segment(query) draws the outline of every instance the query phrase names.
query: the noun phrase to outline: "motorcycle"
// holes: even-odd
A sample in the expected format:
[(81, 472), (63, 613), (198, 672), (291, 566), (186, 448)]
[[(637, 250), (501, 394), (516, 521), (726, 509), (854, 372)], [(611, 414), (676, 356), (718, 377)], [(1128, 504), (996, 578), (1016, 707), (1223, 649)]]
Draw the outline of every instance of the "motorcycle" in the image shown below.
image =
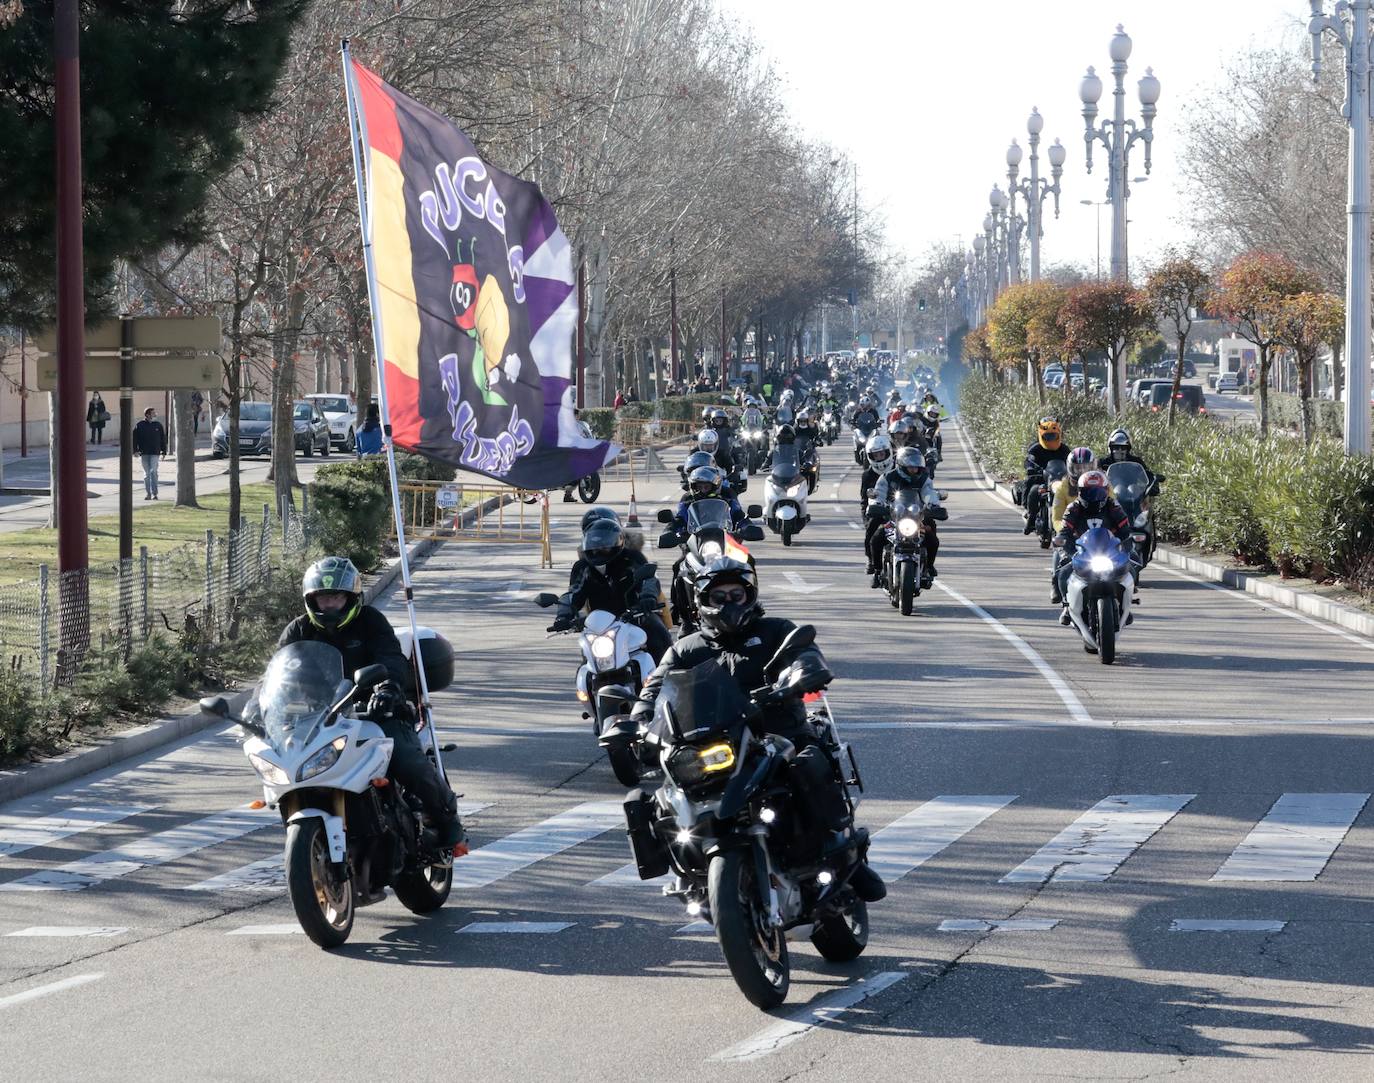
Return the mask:
[(767, 460), (769, 443), (768, 433), (762, 412), (752, 407), (745, 410), (742, 416), (739, 434), (740, 447), (742, 451), (745, 469), (751, 475), (757, 472)]
[(904, 616), (912, 614), (914, 600), (923, 590), (925, 548), (923, 542), (927, 519), (942, 520), (948, 517), (948, 511), (940, 506), (925, 507), (919, 489), (907, 488), (892, 492), (890, 506), (872, 505), (866, 513), (873, 517), (885, 517), (883, 555), (878, 567), (881, 581), (892, 605)]
[(820, 425), (820, 434), (827, 446), (833, 445), (840, 433), (840, 426), (838, 417), (833, 409), (828, 409), (822, 413)]
[[(576, 697), (583, 706), (582, 717), (591, 720), (593, 734), (599, 741), (632, 706), (655, 664), (646, 648), (647, 634), (632, 621), (603, 610), (594, 610), (578, 619), (566, 632), (552, 632), (550, 636), (577, 633), (583, 661), (577, 672)], [(618, 746), (608, 750), (608, 758), (615, 778), (625, 786), (638, 785), (641, 772), (640, 762), (634, 748)], [(540, 593), (533, 600), (543, 609), (559, 603), (559, 595)], [(656, 575), (656, 565), (646, 565), (637, 572), (640, 581)]]
[(1098, 655), (1102, 664), (1112, 664), (1115, 660), (1117, 639), (1123, 629), (1133, 621), (1129, 610), (1134, 590), (1131, 553), (1108, 529), (1098, 526), (1090, 528), (1079, 540), (1071, 560), (1072, 568), (1066, 594), (1069, 617), (1083, 640), (1085, 652)]
[(590, 504), (595, 503), (599, 497), (602, 483), (599, 472), (594, 472), (576, 481), (576, 493), (583, 503)]
[[(451, 891), (453, 853), (439, 848), (434, 834), (424, 826), (420, 801), (387, 775), (394, 742), (361, 709), (349, 714), (389, 673), (383, 665), (370, 665), (345, 678), (343, 656), (333, 645), (300, 640), (275, 652), (258, 689), (256, 707), (233, 719), (224, 697), (208, 697), (199, 703), (204, 712), (239, 724), (247, 759), (262, 780), (265, 804), (279, 810), (286, 829), (284, 860), (289, 898), (304, 933), (321, 948), (340, 947), (351, 934), (356, 908), (381, 902), (389, 886), (403, 906), (420, 915), (441, 908)], [(421, 629), (421, 656), (430, 691), (440, 690), (452, 681), (453, 653), (447, 642), (428, 629)], [(428, 756), (435, 757), (428, 726), (422, 734)], [(402, 647), (410, 653), (408, 633)]]
[(1139, 582), (1141, 570), (1151, 562), (1157, 543), (1157, 535), (1149, 499), (1158, 494), (1160, 483), (1166, 479), (1158, 475), (1152, 483), (1147, 472), (1140, 464), (1127, 461), (1110, 463), (1107, 468), (1108, 481), (1114, 496), (1129, 518), (1132, 525), (1137, 563), (1135, 578)]
[[(815, 640), (813, 627), (794, 628), (764, 671), (770, 683), (745, 697), (727, 670), (714, 658), (692, 669), (667, 674), (643, 741), (663, 769), (663, 783), (654, 794), (632, 789), (625, 802), (627, 833), (641, 879), (677, 874), (664, 894), (683, 900), (690, 915), (711, 922), (729, 970), (744, 996), (763, 1010), (783, 1003), (791, 981), (787, 937), (807, 936), (825, 959), (836, 962), (853, 961), (867, 948), (868, 908), (848, 883), (868, 847), (867, 832), (857, 831), (842, 852), (825, 856), (820, 841), (826, 833), (809, 822), (811, 810), (793, 789), (788, 774), (799, 753), (790, 740), (758, 730), (761, 712), (792, 697), (815, 696), (832, 677), (827, 670), (797, 661), (784, 668), (779, 659)], [(855, 803), (849, 787), (863, 788), (852, 750), (841, 741), (828, 705), (821, 696), (808, 718), (819, 737), (851, 818)]]
[(1033, 486), (1038, 488), (1040, 504), (1034, 531), (1038, 535), (1041, 549), (1049, 549), (1055, 533), (1052, 520), (1054, 497), (1054, 486), (1067, 476), (1067, 465), (1061, 460), (1050, 460), (1043, 472), (1030, 473), (1025, 481), (1028, 490)]
[(803, 474), (796, 446), (792, 444), (782, 444), (774, 446), (771, 470), (765, 481), (763, 514), (766, 523), (771, 531), (781, 537), (784, 546), (791, 546), (793, 537), (810, 521), (807, 511), (808, 483)]
[(854, 462), (861, 466), (866, 466), (866, 445), (869, 438), (879, 427), (879, 420), (876, 416), (853, 425), (852, 431)]
[[(697, 616), (693, 593), (695, 577), (713, 560), (723, 556), (744, 560), (754, 567), (754, 557), (739, 542), (761, 541), (765, 536), (763, 529), (755, 523), (744, 524), (736, 535), (732, 527), (729, 503), (718, 498), (694, 501), (687, 508), (686, 522), (680, 530), (669, 529), (660, 536), (657, 544), (662, 550), (681, 546), (682, 556), (675, 565), (671, 590), (671, 614), (682, 635), (696, 630)], [(658, 522), (668, 525), (676, 518), (672, 510), (664, 508), (657, 513)], [(763, 510), (757, 505), (750, 505), (746, 511), (751, 518), (761, 515)]]

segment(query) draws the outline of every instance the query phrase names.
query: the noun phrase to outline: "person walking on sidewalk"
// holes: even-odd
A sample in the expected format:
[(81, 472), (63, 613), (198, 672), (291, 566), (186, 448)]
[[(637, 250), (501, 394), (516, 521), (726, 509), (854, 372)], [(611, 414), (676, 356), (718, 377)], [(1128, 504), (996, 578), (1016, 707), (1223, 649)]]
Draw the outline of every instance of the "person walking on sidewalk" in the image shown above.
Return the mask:
[(158, 469), (160, 461), (167, 453), (167, 438), (165, 429), (161, 422), (156, 419), (156, 411), (152, 406), (145, 410), (143, 419), (135, 426), (133, 434), (133, 451), (140, 455), (144, 473), (145, 493), (145, 500), (158, 500)]
[(110, 415), (99, 392), (95, 391), (89, 404), (86, 418), (90, 431), (90, 441), (94, 444), (103, 444), (103, 429), (110, 419)]
[(194, 390), (190, 397), (190, 402), (193, 426), (193, 433), (198, 436), (201, 419), (202, 410), (204, 403), (204, 398), (199, 390)]

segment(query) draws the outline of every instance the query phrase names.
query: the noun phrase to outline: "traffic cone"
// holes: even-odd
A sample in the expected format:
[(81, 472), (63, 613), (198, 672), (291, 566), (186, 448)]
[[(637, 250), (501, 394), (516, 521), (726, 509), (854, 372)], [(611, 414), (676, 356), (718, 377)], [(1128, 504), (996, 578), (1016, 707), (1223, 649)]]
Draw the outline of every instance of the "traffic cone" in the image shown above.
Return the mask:
[(637, 528), (641, 527), (637, 512), (637, 503), (634, 489), (632, 488), (629, 500), (629, 508), (626, 523), (627, 526)]

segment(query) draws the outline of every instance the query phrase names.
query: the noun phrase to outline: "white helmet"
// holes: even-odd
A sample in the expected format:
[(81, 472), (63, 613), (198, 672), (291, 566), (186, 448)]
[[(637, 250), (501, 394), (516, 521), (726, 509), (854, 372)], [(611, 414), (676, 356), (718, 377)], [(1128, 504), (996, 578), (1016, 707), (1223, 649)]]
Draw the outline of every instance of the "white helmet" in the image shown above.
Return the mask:
[(790, 388), (786, 388), (782, 392), (779, 398), (779, 405), (789, 404), (794, 401), (795, 396), (794, 391)]
[(717, 451), (719, 446), (719, 435), (714, 429), (704, 428), (697, 434), (696, 441), (699, 451), (714, 455)]
[(869, 465), (880, 474), (887, 474), (893, 468), (894, 460), (891, 440), (887, 433), (880, 430), (869, 438), (865, 447), (865, 451)]

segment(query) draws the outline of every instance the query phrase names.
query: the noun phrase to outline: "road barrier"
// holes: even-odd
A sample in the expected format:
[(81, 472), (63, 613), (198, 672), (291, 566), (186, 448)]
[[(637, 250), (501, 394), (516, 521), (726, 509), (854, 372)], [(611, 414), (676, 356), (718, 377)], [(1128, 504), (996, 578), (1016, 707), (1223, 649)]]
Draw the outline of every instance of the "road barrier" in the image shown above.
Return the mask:
[(540, 547), (542, 568), (552, 568), (549, 505), (547, 494), (484, 482), (438, 481), (406, 481), (399, 486), (407, 541), (427, 539), (444, 542), (476, 541), (503, 544), (536, 545)]

